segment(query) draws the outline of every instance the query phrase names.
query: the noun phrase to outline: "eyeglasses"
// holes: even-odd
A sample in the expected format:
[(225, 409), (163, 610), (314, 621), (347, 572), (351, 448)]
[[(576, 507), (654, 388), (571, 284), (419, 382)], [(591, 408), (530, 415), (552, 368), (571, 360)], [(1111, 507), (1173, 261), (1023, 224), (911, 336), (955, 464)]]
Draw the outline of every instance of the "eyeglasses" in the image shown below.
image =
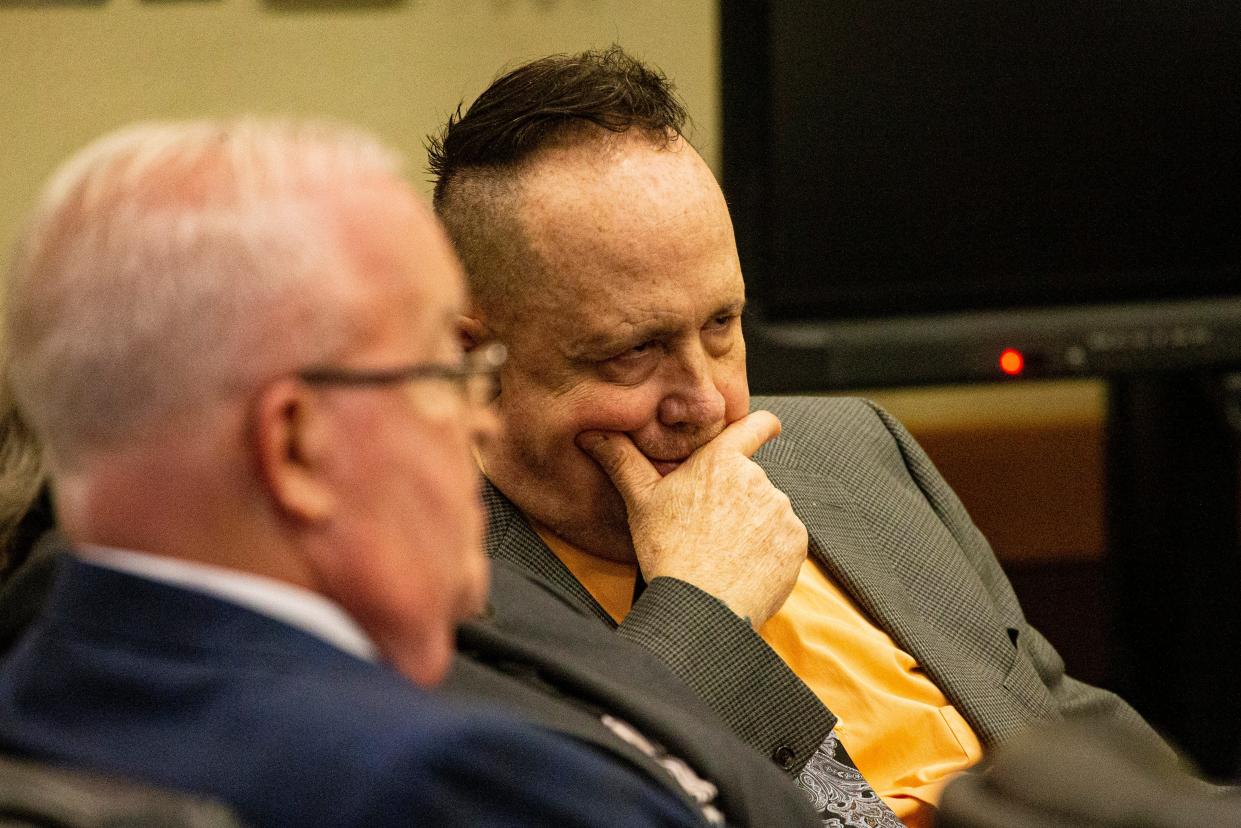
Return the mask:
[(504, 344), (493, 342), (465, 354), (461, 365), (424, 363), (396, 368), (369, 370), (329, 367), (304, 369), (296, 375), (304, 382), (315, 385), (366, 386), (393, 384), (429, 380), (438, 380), (452, 383), (463, 398), (476, 405), (487, 405), (499, 395), (498, 374), (508, 355)]

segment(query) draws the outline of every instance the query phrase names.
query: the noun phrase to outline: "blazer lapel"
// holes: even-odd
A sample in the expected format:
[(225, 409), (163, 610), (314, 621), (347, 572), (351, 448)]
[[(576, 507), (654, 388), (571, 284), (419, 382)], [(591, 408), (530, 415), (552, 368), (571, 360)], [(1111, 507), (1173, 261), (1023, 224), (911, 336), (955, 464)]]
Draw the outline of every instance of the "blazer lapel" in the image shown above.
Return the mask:
[(607, 612), (582, 585), (539, 537), (518, 509), (488, 480), (484, 479), (482, 492), (487, 514), (486, 553), (491, 558), (506, 561), (534, 574), (567, 595), (573, 603), (587, 608), (610, 627), (614, 628), (618, 625)]
[[(1036, 677), (1025, 677), (1012, 640), (997, 632), (1008, 628), (985, 598), (987, 592), (956, 549), (955, 542), (929, 508), (904, 509), (892, 493), (865, 502), (832, 479), (768, 464), (763, 465), (773, 483), (788, 495), (810, 534), (810, 554), (900, 648), (908, 652), (987, 743), (995, 743), (1027, 723), (1031, 717), (1054, 717)], [(882, 510), (888, 516), (881, 521), (875, 511)]]
[(926, 636), (922, 619), (901, 585), (890, 552), (878, 543), (872, 526), (856, 507), (848, 493), (831, 478), (815, 477), (776, 466), (764, 465), (765, 470), (775, 486), (789, 496), (795, 512), (806, 526), (809, 534), (809, 554), (853, 599), (875, 624), (889, 634), (900, 646), (913, 654)]

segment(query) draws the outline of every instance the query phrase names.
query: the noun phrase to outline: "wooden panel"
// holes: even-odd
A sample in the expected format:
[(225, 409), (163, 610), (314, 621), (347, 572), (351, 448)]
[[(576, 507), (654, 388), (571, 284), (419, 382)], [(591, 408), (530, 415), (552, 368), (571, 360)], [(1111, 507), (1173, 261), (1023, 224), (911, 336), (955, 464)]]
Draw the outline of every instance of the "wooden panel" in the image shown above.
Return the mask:
[(1107, 393), (1101, 381), (1064, 381), (856, 392), (879, 402), (909, 427), (959, 495), (1003, 562), (1098, 561), (1104, 554), (1104, 426)]

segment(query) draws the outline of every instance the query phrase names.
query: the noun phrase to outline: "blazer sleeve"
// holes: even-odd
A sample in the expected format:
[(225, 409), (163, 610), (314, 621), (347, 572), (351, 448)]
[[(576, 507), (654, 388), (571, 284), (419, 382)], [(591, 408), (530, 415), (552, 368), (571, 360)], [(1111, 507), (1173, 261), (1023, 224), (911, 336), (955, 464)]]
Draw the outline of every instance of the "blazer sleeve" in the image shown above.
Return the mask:
[(830, 733), (836, 718), (751, 627), (718, 599), (692, 585), (674, 578), (657, 578), (650, 583), (617, 630), (621, 635), (653, 652), (745, 741), (786, 771), (798, 771)]
[(1167, 744), (1133, 708), (1112, 692), (1081, 682), (1066, 675), (1063, 660), (1052, 644), (1024, 619), (1017, 598), (990, 545), (969, 517), (963, 505), (921, 447), (903, 425), (879, 406), (868, 401), (868, 405), (872, 408), (896, 441), (910, 475), (984, 584), (996, 606), (1011, 608), (1017, 620), (1017, 638), (1014, 644), (1021, 654), (1030, 659), (1056, 710), (1065, 717), (1090, 717), (1113, 723), (1122, 728), (1136, 739), (1165, 751), (1172, 751)]

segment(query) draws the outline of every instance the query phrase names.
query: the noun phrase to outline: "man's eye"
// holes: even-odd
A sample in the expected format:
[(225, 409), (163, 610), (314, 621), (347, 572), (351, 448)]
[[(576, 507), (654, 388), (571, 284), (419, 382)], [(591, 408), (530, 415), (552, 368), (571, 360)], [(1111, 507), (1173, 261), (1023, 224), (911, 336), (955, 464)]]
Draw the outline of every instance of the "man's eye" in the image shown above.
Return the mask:
[(652, 341), (648, 341), (633, 347), (611, 358), (615, 361), (635, 360), (645, 356), (653, 351), (656, 343)]
[(711, 319), (703, 328), (707, 330), (721, 330), (727, 328), (732, 324), (733, 320), (737, 318), (735, 314), (722, 314)]

